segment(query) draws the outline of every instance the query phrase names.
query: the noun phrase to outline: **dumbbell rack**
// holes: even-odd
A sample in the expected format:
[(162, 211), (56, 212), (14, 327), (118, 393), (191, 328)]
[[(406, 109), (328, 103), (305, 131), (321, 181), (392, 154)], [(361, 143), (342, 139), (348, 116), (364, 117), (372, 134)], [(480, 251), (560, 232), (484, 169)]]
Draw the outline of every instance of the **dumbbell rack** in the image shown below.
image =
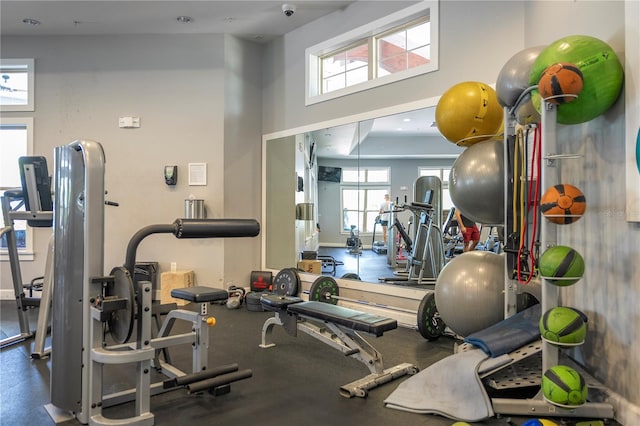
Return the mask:
[[(530, 386), (532, 375), (536, 377), (532, 380), (540, 380), (543, 372), (559, 363), (561, 355), (559, 347), (546, 341), (542, 340), (525, 346), (509, 354), (515, 361), (493, 372), (498, 374), (490, 378), (492, 388), (516, 387), (518, 385), (498, 383), (503, 380), (508, 383), (520, 383), (524, 386)], [(614, 418), (613, 408), (609, 403), (591, 402), (569, 408), (558, 406), (545, 401), (540, 390), (535, 397), (528, 399), (504, 398), (492, 398), (492, 405), (495, 413), (500, 414), (548, 417), (604, 418)], [(543, 164), (539, 178), (543, 189), (557, 183), (550, 175), (550, 169), (556, 166), (556, 162), (566, 159), (578, 159), (582, 156), (572, 155), (559, 155), (555, 153), (557, 149), (557, 107), (543, 100), (541, 115), (542, 135), (541, 145)], [(518, 283), (512, 280), (510, 272), (505, 267), (505, 318), (510, 317), (517, 312)], [(540, 304), (542, 314), (558, 305), (560, 291), (558, 287), (548, 282), (543, 278)], [(556, 245), (558, 238), (557, 225), (544, 220), (541, 223), (541, 250)], [(507, 146), (509, 133), (512, 134), (514, 118), (505, 107), (505, 138), (505, 176), (508, 166)], [(577, 365), (571, 365), (581, 374), (590, 388), (602, 387), (592, 377)], [(505, 194), (508, 194), (509, 184), (508, 179), (505, 178)], [(508, 207), (508, 197), (505, 197), (505, 220)], [(541, 354), (541, 370), (534, 371), (540, 364), (539, 354)], [(568, 361), (572, 364), (568, 357), (563, 357), (563, 362)]]

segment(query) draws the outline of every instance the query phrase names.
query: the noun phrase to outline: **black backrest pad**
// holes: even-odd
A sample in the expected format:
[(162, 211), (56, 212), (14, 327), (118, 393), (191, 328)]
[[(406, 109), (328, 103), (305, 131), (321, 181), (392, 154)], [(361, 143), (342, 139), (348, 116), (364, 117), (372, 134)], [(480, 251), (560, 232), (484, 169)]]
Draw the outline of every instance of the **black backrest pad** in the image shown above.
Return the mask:
[[(36, 190), (37, 194), (32, 194), (33, 198), (39, 200), (40, 205), (39, 210), (44, 211), (53, 211), (53, 200), (50, 179), (47, 166), (46, 158), (42, 156), (24, 156), (19, 158), (19, 167), (25, 207), (27, 211), (38, 210), (37, 206), (31, 206), (27, 183), (26, 168), (33, 172), (32, 175), (35, 179)], [(52, 220), (31, 219), (26, 221), (30, 227), (50, 227), (54, 224)]]
[(24, 156), (19, 158), (19, 167), (22, 186), (25, 197), (25, 205), (27, 210), (30, 210), (36, 206), (30, 206), (29, 199), (26, 195), (28, 190), (26, 182), (25, 170), (25, 166), (29, 166), (32, 167), (38, 194), (35, 196), (39, 197), (42, 211), (53, 211), (53, 202), (51, 190), (50, 179), (48, 172), (47, 163), (45, 157), (39, 156)]
[(392, 319), (380, 316), (322, 302), (313, 301), (290, 304), (287, 310), (290, 312), (297, 313), (347, 327), (357, 331), (362, 331), (373, 334), (379, 337), (386, 331), (397, 328), (397, 321)]

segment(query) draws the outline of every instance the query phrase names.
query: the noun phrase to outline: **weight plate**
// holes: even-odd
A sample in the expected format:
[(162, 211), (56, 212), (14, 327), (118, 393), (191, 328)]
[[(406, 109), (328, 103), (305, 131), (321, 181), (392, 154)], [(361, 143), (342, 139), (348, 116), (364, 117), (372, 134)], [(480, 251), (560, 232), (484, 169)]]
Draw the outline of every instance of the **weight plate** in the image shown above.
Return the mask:
[(361, 280), (360, 276), (356, 273), (352, 273), (346, 273), (340, 277), (343, 279), (346, 279)]
[(133, 330), (135, 309), (135, 293), (132, 279), (128, 270), (123, 267), (114, 267), (110, 273), (114, 278), (114, 284), (107, 287), (106, 296), (117, 296), (126, 299), (126, 308), (113, 312), (108, 321), (109, 329), (112, 337), (116, 343), (122, 344), (127, 342), (131, 336)]
[(285, 268), (278, 272), (274, 279), (273, 284), (273, 292), (278, 295), (289, 296), (294, 296), (298, 294), (300, 279), (298, 274), (296, 270), (292, 268)]
[(442, 335), (446, 326), (438, 313), (435, 302), (435, 294), (432, 292), (428, 292), (423, 298), (418, 308), (417, 317), (418, 328), (421, 335), (428, 340), (435, 340)]
[(309, 301), (319, 301), (335, 305), (338, 303), (339, 289), (338, 285), (334, 278), (327, 276), (319, 276), (313, 283), (310, 288), (309, 297)]

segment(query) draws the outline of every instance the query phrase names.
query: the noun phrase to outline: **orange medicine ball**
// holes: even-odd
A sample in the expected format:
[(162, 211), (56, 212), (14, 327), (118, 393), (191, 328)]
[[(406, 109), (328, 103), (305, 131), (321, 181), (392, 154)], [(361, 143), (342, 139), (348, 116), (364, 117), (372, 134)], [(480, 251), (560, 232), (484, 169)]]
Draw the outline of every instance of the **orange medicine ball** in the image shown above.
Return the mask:
[(581, 190), (574, 186), (569, 184), (558, 184), (547, 189), (541, 198), (540, 209), (545, 218), (551, 222), (558, 224), (569, 224), (578, 220), (584, 213), (586, 209), (586, 200), (584, 195)]
[(569, 63), (555, 63), (546, 68), (542, 74), (538, 83), (538, 89), (541, 97), (551, 103), (558, 104), (568, 103), (574, 101), (581, 91), (583, 87), (583, 75), (580, 69), (576, 65)]

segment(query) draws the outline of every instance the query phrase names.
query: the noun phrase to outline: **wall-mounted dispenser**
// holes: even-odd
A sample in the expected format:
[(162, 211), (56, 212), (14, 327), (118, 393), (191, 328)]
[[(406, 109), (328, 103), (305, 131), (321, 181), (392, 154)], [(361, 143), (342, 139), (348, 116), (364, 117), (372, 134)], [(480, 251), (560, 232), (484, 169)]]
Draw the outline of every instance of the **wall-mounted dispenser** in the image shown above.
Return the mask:
[(164, 169), (164, 173), (165, 183), (168, 185), (172, 186), (177, 184), (178, 173), (178, 169), (177, 165), (167, 165)]

